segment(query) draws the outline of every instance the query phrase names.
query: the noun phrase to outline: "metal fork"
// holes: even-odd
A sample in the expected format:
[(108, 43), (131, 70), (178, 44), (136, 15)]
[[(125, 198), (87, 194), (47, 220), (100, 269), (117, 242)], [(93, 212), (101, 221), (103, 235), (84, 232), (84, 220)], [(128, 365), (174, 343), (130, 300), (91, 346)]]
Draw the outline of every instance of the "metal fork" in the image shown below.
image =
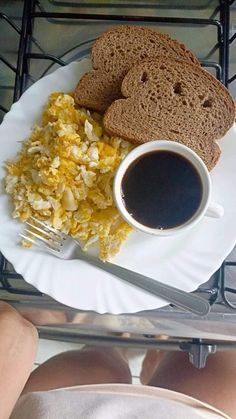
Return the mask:
[(88, 254), (82, 250), (79, 242), (65, 234), (55, 229), (43, 222), (32, 217), (31, 220), (26, 222), (28, 227), (23, 232), (19, 234), (23, 239), (43, 249), (61, 259), (79, 259), (110, 273), (115, 276), (127, 282), (152, 294), (162, 298), (168, 302), (173, 304), (183, 309), (202, 316), (207, 315), (210, 309), (210, 303), (197, 295), (183, 291), (177, 288), (162, 283), (157, 280), (108, 262), (103, 262), (97, 258)]

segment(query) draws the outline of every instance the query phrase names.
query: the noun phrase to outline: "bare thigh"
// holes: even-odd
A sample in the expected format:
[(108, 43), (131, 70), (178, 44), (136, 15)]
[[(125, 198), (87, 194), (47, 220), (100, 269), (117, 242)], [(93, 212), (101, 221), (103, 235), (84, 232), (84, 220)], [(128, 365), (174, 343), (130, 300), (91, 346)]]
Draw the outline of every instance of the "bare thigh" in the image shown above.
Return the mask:
[(23, 394), (34, 391), (43, 391), (72, 386), (93, 384), (116, 383), (131, 383), (132, 379), (129, 367), (128, 362), (122, 354), (119, 349), (115, 348), (97, 347), (86, 347), (81, 350), (65, 352), (55, 356), (39, 366), (36, 370), (33, 371), (24, 389)]
[(0, 418), (5, 419), (9, 418), (11, 412), (31, 372), (36, 353), (38, 337), (35, 327), (30, 323), (21, 317), (17, 311), (12, 307), (4, 302), (0, 301)]
[(195, 368), (189, 361), (188, 354), (182, 352), (166, 353), (161, 360), (154, 373), (148, 385), (169, 389), (194, 397), (223, 411), (234, 419), (236, 419), (236, 352), (231, 350), (230, 352), (219, 352), (208, 357), (206, 367), (202, 369)]

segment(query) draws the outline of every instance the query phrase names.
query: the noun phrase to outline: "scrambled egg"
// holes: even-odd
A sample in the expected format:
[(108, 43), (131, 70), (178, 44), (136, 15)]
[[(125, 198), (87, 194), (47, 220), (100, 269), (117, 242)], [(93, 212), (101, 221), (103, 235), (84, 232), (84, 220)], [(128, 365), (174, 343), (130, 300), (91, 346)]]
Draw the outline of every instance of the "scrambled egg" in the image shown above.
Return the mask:
[(123, 244), (132, 228), (121, 218), (113, 202), (112, 187), (114, 174), (119, 164), (132, 148), (131, 144), (117, 137), (109, 137), (103, 132), (101, 115), (81, 109), (76, 109), (73, 95), (55, 92), (51, 94), (42, 116), (42, 126), (34, 128), (30, 138), (22, 144), (22, 148), (15, 161), (6, 162), (6, 192), (11, 195), (14, 207), (13, 217), (25, 221), (32, 216), (45, 221), (55, 228), (81, 240), (85, 251), (93, 242), (98, 242), (100, 251), (100, 258), (104, 261), (115, 255)]

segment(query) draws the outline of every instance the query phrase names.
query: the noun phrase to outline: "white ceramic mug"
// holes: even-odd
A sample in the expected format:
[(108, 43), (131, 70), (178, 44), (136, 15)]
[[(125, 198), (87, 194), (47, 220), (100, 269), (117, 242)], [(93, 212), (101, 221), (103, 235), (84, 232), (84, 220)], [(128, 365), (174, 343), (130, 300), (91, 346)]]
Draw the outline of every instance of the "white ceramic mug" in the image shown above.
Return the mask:
[[(160, 140), (156, 141), (152, 141), (139, 146), (132, 150), (121, 163), (117, 171), (114, 179), (113, 190), (115, 203), (122, 217), (134, 228), (150, 234), (162, 236), (167, 236), (182, 232), (194, 226), (205, 216), (219, 218), (223, 216), (224, 210), (222, 206), (216, 203), (211, 202), (211, 194), (212, 188), (211, 179), (207, 168), (201, 158), (193, 151), (189, 148), (177, 142), (164, 140)], [(202, 198), (198, 208), (191, 218), (182, 224), (169, 229), (161, 229), (149, 227), (139, 222), (130, 214), (126, 208), (122, 193), (122, 180), (127, 170), (134, 161), (144, 155), (154, 151), (170, 151), (179, 154), (189, 161), (196, 169), (200, 177), (202, 184)]]

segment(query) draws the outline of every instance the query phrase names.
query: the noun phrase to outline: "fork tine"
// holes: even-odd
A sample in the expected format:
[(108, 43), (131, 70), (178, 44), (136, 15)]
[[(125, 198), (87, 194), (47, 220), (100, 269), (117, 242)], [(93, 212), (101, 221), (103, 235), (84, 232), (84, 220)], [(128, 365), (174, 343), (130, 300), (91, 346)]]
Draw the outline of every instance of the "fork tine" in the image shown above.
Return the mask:
[(47, 239), (46, 239), (38, 234), (26, 228), (24, 231), (25, 232), (32, 236), (37, 238), (40, 241), (46, 244), (46, 245), (54, 250), (60, 251), (60, 246), (61, 248), (62, 244), (58, 246), (54, 241), (51, 242)]
[(62, 242), (63, 238), (59, 238), (55, 235), (50, 234), (48, 231), (44, 230), (43, 229), (38, 227), (33, 224), (29, 223), (31, 222), (26, 221), (27, 226), (28, 225), (32, 228), (43, 234), (50, 239), (54, 241), (55, 241), (60, 244)]
[(60, 250), (58, 250), (54, 249), (47, 245), (42, 242), (39, 242), (27, 236), (22, 233), (19, 233), (19, 236), (25, 240), (26, 240), (38, 247), (43, 248), (41, 249), (46, 249), (50, 252), (55, 253), (60, 253)]
[(67, 238), (67, 235), (64, 233), (55, 229), (44, 222), (42, 222), (42, 221), (35, 218), (36, 217), (31, 216), (30, 218), (34, 221), (36, 222), (43, 227), (58, 235), (59, 236), (60, 236), (65, 239)]

